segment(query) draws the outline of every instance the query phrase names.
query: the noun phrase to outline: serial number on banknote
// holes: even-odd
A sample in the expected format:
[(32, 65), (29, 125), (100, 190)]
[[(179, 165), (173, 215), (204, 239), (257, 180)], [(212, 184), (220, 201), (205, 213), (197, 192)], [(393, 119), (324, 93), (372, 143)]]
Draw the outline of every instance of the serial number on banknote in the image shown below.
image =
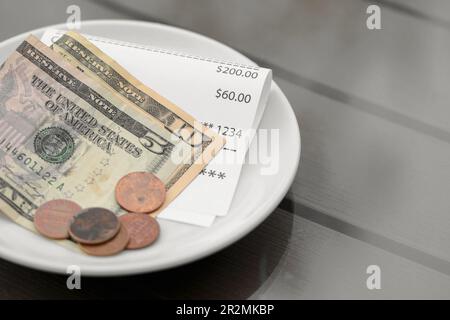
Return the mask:
[(25, 152), (21, 152), (10, 144), (6, 144), (4, 147), (1, 143), (1, 150), (3, 151), (16, 159), (25, 166), (26, 169), (47, 183), (51, 186), (56, 186), (56, 190), (62, 191), (64, 184), (56, 185), (57, 180), (56, 176), (52, 175), (52, 173), (46, 170), (44, 166), (26, 153)]

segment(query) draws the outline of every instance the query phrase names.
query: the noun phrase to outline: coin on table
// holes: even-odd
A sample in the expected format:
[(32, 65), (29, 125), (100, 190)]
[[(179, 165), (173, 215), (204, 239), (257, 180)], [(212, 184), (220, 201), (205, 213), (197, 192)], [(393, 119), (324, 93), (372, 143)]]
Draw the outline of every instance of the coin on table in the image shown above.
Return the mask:
[(107, 209), (103, 208), (97, 208), (88, 208), (81, 211), (76, 215), (74, 217), (69, 228), (69, 233), (72, 239), (80, 243), (89, 244), (97, 244), (105, 242), (113, 238), (118, 232), (120, 228), (120, 222), (114, 213)]
[(142, 213), (148, 213), (157, 210), (164, 202), (166, 194), (165, 186), (160, 179), (153, 174), (148, 172), (134, 172), (128, 174), (120, 179), (116, 186), (115, 193), (116, 199), (120, 206), (126, 210), (131, 212)]
[(119, 231), (117, 235), (109, 241), (99, 244), (92, 245), (86, 244), (80, 244), (81, 249), (86, 253), (90, 255), (99, 256), (108, 256), (118, 254), (126, 248), (129, 241), (129, 236), (127, 231), (125, 227), (121, 226)]
[(36, 211), (34, 217), (34, 226), (39, 233), (51, 239), (65, 239), (69, 238), (69, 226), (74, 216), (83, 209), (78, 204), (72, 201), (63, 199), (56, 199), (43, 203)]
[(158, 238), (160, 231), (159, 223), (157, 222), (155, 218), (143, 213), (129, 213), (118, 217), (122, 225), (128, 232), (130, 239), (126, 249), (137, 249), (142, 248), (148, 246), (154, 242)]

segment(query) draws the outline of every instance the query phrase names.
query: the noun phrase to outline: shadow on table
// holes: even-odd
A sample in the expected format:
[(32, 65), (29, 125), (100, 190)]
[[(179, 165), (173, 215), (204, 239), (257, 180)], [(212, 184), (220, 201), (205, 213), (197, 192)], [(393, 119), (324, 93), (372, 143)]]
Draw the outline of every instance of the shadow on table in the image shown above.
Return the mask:
[(277, 266), (287, 247), (291, 233), (293, 221), (293, 214), (278, 210), (269, 217), (256, 229), (246, 237), (229, 247), (211, 256), (190, 264), (173, 269), (150, 274), (122, 277), (94, 278), (82, 278), (81, 285), (81, 290), (67, 290), (66, 285), (66, 276), (50, 274), (33, 270), (0, 260), (0, 299), (46, 299), (121, 298), (127, 299), (138, 298), (207, 299), (244, 299), (250, 296), (263, 285)]

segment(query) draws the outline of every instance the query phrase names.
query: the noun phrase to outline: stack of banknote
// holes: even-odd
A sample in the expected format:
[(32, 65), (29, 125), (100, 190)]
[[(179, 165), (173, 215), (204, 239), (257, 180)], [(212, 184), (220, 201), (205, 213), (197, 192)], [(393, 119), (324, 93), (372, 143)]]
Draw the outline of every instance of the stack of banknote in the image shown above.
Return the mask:
[[(63, 199), (75, 202), (84, 208), (101, 207), (120, 215), (127, 212), (115, 201), (115, 186), (121, 178), (132, 172), (150, 172), (164, 183), (166, 191), (165, 203), (151, 215), (158, 215), (197, 177), (225, 144), (225, 138), (198, 121), (184, 110), (139, 81), (105, 53), (101, 51), (81, 35), (71, 32), (61, 38), (58, 46), (49, 47), (33, 36), (27, 37), (0, 67), (0, 210), (17, 223), (34, 231), (33, 221), (35, 212), (42, 204), (55, 199)], [(77, 60), (65, 50), (75, 50), (83, 59)]]
[[(173, 201), (157, 216), (160, 220), (165, 219), (205, 227), (211, 226), (216, 220), (223, 220), (228, 213), (233, 211), (232, 205), (234, 195), (237, 191), (240, 176), (246, 165), (260, 164), (261, 174), (273, 174), (277, 167), (277, 132), (257, 129), (271, 95), (275, 90), (272, 86), (272, 74), (271, 70), (253, 64), (230, 49), (209, 41), (200, 46), (188, 42), (156, 41), (151, 37), (142, 38), (143, 43), (128, 42), (126, 37), (115, 39), (88, 33), (81, 34), (54, 29), (46, 29), (40, 40), (95, 79), (114, 88), (125, 86), (116, 80), (124, 78), (109, 75), (109, 65), (116, 66), (118, 62), (127, 72), (127, 86), (133, 87), (135, 83), (143, 83), (179, 106), (200, 121), (205, 126), (226, 138), (226, 144), (212, 161), (202, 170), (197, 178)], [(129, 101), (153, 115), (158, 109), (148, 107), (130, 96)], [(111, 58), (105, 60), (105, 53)], [(107, 32), (108, 37), (113, 33)], [(116, 63), (111, 64), (113, 58)]]

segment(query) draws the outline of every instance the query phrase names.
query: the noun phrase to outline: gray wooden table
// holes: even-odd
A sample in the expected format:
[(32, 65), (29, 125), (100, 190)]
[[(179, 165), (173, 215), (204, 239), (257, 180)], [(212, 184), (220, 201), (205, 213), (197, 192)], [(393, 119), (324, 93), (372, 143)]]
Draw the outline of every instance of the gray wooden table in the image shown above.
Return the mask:
[[(291, 102), (300, 123), (302, 138), (302, 157), (298, 174), (286, 198), (277, 210), (251, 234), (230, 247), (210, 257), (183, 267), (153, 274), (119, 278), (83, 279), (82, 290), (67, 291), (65, 277), (31, 270), (0, 259), (0, 298), (97, 298), (101, 297), (262, 299), (367, 298), (450, 298), (450, 14), (450, 2), (442, 0), (394, 0), (386, 1), (340, 0), (229, 0), (225, 1), (165, 0), (40, 1), (0, 0), (0, 41), (33, 28), (66, 21), (66, 7), (72, 3), (81, 6), (82, 19), (135, 19), (161, 22), (196, 31), (230, 45), (261, 64), (274, 70), (274, 77)], [(366, 28), (366, 8), (373, 3), (380, 5), (382, 29), (370, 31)], [(381, 269), (381, 290), (368, 290), (366, 268), (375, 264)]]

